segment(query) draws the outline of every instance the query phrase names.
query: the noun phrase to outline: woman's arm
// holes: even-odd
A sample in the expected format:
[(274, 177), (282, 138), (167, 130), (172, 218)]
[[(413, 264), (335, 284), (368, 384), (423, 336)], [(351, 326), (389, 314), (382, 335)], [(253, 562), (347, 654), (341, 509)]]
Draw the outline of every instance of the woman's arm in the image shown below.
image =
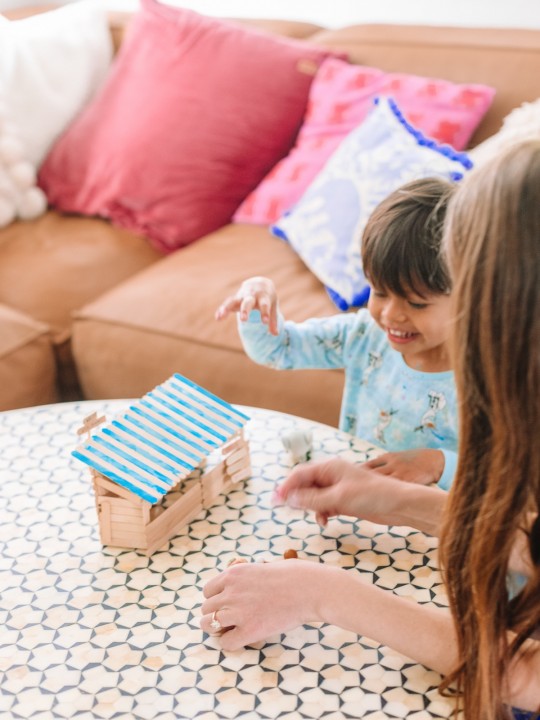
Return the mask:
[(421, 605), (365, 582), (358, 573), (319, 563), (300, 560), (286, 560), (267, 563), (249, 563), (234, 565), (208, 582), (204, 589), (205, 600), (202, 607), (202, 628), (211, 631), (210, 621), (214, 612), (222, 626), (229, 629), (220, 636), (220, 643), (224, 649), (233, 650), (309, 622), (326, 622), (355, 632), (390, 646), (411, 658), (443, 673), (449, 671), (455, 661), (455, 639), (451, 618), (447, 610)]
[[(250, 563), (234, 565), (208, 582), (204, 589), (201, 626), (208, 633), (212, 631), (211, 621), (216, 618), (225, 630), (217, 639), (224, 650), (235, 650), (310, 622), (326, 622), (375, 640), (444, 675), (453, 670), (457, 657), (457, 647), (453, 621), (448, 611), (431, 605), (422, 605), (365, 582), (358, 573), (321, 563), (298, 560), (285, 560), (268, 563)], [(514, 662), (510, 672), (508, 703), (526, 709), (535, 709), (540, 703), (540, 642), (530, 641), (527, 645), (527, 653)]]
[(440, 488), (405, 482), (394, 477), (381, 474), (362, 465), (355, 465), (335, 457), (328, 461), (309, 463), (297, 466), (276, 491), (276, 500), (298, 508), (314, 511), (323, 525), (331, 517), (338, 515), (348, 515), (387, 525), (401, 525), (413, 527), (431, 535), (438, 535), (442, 516), (448, 493)]

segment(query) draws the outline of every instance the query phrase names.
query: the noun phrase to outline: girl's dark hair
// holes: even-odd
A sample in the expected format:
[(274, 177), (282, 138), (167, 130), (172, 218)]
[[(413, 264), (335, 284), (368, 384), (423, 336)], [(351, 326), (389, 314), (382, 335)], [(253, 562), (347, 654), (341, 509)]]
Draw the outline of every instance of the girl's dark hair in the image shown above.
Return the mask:
[(447, 207), (455, 189), (455, 184), (441, 178), (433, 177), (409, 182), (393, 192), (375, 208), (368, 221), (362, 237), (362, 260), (364, 272), (369, 282), (379, 289), (404, 297), (412, 292), (424, 298), (426, 294), (445, 294), (451, 290), (451, 281), (441, 250), (442, 231)]

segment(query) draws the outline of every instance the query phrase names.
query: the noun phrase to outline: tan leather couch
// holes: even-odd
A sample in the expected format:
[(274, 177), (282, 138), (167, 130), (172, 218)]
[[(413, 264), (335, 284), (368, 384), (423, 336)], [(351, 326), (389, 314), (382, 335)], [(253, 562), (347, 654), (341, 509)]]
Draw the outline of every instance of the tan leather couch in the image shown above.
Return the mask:
[[(278, 409), (333, 424), (337, 422), (343, 378), (339, 371), (274, 371), (254, 365), (243, 353), (233, 320), (218, 324), (213, 318), (216, 306), (248, 276), (260, 273), (272, 277), (277, 285), (282, 309), (286, 317), (297, 320), (336, 312), (325, 290), (285, 243), (271, 236), (265, 227), (232, 224), (167, 257), (160, 256), (145, 240), (98, 219), (62, 216), (52, 211), (36, 221), (13, 224), (0, 232), (0, 409), (77, 398), (137, 397), (177, 370), (231, 402)], [(404, 26), (358, 25), (330, 31), (306, 23), (240, 20), (269, 30), (345, 51), (353, 62), (376, 66), (389, 71), (409, 72), (463, 82), (482, 82), (498, 88), (493, 106), (473, 138), (472, 146), (497, 131), (504, 116), (515, 107), (540, 96), (540, 30), (469, 29)], [(129, 14), (111, 15), (111, 28), (116, 44), (120, 43)]]

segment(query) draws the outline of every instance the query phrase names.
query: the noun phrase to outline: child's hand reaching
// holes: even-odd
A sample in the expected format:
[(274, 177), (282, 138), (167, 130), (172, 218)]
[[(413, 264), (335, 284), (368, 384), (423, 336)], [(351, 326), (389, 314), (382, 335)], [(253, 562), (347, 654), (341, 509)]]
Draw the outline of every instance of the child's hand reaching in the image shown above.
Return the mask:
[(215, 313), (215, 318), (220, 321), (233, 312), (239, 313), (241, 321), (246, 321), (251, 311), (256, 309), (260, 311), (262, 322), (268, 325), (270, 333), (274, 335), (278, 335), (277, 306), (277, 296), (274, 284), (270, 279), (263, 277), (252, 277), (243, 282), (236, 294), (225, 299)]
[(443, 452), (437, 449), (426, 448), (386, 453), (366, 462), (364, 466), (373, 469), (382, 474), (392, 476), (408, 482), (412, 482), (426, 485), (440, 481), (445, 465), (445, 458)]

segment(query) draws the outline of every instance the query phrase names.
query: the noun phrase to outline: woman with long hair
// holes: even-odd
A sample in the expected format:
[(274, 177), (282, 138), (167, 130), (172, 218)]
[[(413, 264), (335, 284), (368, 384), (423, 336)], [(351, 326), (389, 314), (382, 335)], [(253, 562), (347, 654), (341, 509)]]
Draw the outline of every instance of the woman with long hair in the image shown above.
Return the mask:
[(404, 482), (388, 474), (337, 459), (298, 466), (278, 490), (281, 501), (316, 512), (323, 522), (337, 514), (351, 515), (386, 524), (409, 525), (440, 537), (440, 555), (451, 611), (412, 602), (363, 581), (356, 575), (339, 568), (295, 560), (265, 564), (253, 563), (233, 566), (206, 584), (201, 626), (210, 632), (212, 619), (227, 630), (219, 636), (223, 649), (234, 649), (309, 621), (327, 621), (384, 643), (444, 675), (442, 689), (454, 692), (466, 720), (503, 720), (512, 717), (512, 706), (540, 713), (540, 446), (536, 434), (540, 425), (540, 141), (522, 144), (470, 174), (454, 196), (448, 212), (444, 245), (453, 281), (454, 311), (452, 355), (459, 400), (460, 451), (455, 482), (449, 494), (437, 488)]

